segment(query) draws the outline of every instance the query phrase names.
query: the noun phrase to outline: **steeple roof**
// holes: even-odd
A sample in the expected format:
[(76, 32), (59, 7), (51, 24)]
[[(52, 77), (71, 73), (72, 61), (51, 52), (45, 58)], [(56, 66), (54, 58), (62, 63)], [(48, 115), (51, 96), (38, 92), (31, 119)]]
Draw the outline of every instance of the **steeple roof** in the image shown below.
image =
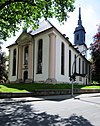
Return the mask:
[(74, 33), (78, 31), (83, 30), (85, 33), (85, 30), (82, 24), (81, 15), (81, 8), (79, 6), (79, 16), (78, 23), (78, 27), (76, 27)]
[(81, 8), (79, 8), (79, 16), (78, 25), (82, 25), (81, 14)]
[(81, 8), (79, 6), (79, 12), (78, 21), (78, 25), (75, 29), (74, 34), (74, 45), (86, 45), (85, 42), (85, 32), (86, 34), (85, 29), (82, 24), (81, 13)]

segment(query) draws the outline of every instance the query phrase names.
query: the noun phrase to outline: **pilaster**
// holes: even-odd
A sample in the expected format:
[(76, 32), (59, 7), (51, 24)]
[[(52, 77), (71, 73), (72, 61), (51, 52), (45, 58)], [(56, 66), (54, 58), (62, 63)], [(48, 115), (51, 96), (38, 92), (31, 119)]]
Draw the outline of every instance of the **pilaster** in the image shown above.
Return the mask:
[(56, 67), (55, 68), (56, 64), (56, 35), (54, 33), (50, 33), (49, 36), (49, 65), (48, 78), (46, 81), (46, 82), (51, 83), (56, 83), (55, 75), (55, 71)]
[(17, 47), (19, 48), (18, 63), (18, 80), (19, 82), (22, 81), (22, 62), (23, 56), (22, 58), (23, 53), (23, 49), (22, 46)]
[(8, 80), (10, 83), (10, 79), (11, 69), (10, 59), (11, 61), (10, 57), (11, 59), (11, 52), (9, 48), (9, 56), (8, 69)]
[(29, 46), (29, 53), (28, 57), (29, 55), (28, 66), (28, 80), (31, 81), (32, 81), (33, 77), (32, 74), (33, 76), (32, 70), (33, 72), (32, 63), (33, 60), (32, 55), (33, 57), (32, 52), (33, 50), (32, 49), (33, 45), (32, 47), (32, 43), (30, 43)]

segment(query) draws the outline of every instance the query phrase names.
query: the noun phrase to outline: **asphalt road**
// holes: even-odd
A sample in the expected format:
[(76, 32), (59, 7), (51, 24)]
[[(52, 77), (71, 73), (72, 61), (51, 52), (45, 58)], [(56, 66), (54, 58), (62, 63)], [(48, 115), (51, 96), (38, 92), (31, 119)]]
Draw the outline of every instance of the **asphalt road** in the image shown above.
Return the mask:
[(55, 96), (50, 96), (35, 98), (37, 97), (20, 98), (4, 99), (0, 99), (0, 126), (100, 126), (100, 93), (96, 94), (90, 94), (76, 95), (75, 98), (71, 98), (69, 95)]

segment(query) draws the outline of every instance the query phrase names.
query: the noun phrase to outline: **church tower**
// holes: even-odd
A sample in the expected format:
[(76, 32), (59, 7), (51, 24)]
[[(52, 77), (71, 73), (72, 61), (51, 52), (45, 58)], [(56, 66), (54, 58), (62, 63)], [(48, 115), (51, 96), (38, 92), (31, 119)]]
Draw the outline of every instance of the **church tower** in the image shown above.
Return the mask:
[[(81, 53), (82, 51), (87, 49), (87, 47), (85, 43), (85, 32), (86, 34), (85, 29), (82, 24), (81, 15), (81, 9), (79, 6), (79, 14), (78, 25), (75, 29), (74, 34), (74, 45), (77, 46), (78, 49)], [(85, 51), (84, 53), (82, 53), (86, 58), (86, 56), (87, 55)]]

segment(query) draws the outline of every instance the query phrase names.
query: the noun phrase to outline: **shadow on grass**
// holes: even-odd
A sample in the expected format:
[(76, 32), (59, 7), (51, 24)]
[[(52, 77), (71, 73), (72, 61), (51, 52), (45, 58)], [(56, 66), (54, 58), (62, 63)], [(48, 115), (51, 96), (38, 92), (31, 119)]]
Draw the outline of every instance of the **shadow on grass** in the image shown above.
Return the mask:
[(66, 126), (93, 126), (88, 120), (81, 116), (78, 116), (74, 114), (69, 117), (63, 118), (62, 118), (58, 115), (51, 115), (45, 112), (42, 112), (35, 110), (34, 105), (29, 104), (20, 102), (20, 103), (14, 102), (16, 103), (12, 102), (13, 103), (7, 102), (7, 104), (5, 103), (1, 103), (0, 106), (0, 125), (3, 126), (63, 126), (61, 125)]

